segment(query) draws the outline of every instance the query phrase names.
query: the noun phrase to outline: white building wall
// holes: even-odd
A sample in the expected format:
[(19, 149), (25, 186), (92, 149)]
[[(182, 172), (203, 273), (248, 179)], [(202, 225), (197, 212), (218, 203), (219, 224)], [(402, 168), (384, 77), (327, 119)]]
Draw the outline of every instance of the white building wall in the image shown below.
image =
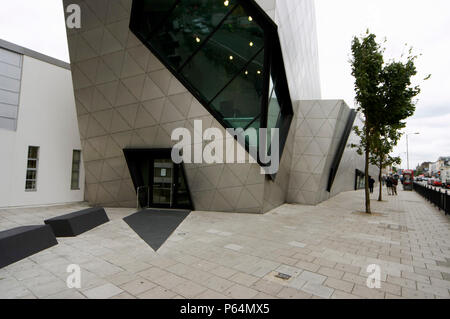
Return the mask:
[[(16, 131), (8, 131), (0, 128), (0, 207), (32, 206), (84, 201), (84, 168), (82, 163), (80, 174), (80, 190), (71, 190), (72, 153), (74, 149), (81, 150), (71, 74), (68, 70), (24, 55), (19, 111)], [(37, 191), (25, 192), (25, 182), (28, 150), (29, 146), (40, 146), (37, 183)]]

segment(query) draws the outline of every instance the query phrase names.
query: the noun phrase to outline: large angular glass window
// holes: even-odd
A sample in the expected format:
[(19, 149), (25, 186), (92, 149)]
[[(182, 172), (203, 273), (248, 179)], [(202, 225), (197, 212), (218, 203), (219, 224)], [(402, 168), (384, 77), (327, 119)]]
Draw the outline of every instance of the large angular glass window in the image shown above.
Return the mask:
[[(150, 0), (134, 0), (130, 25), (132, 31), (165, 65), (225, 128), (241, 128), (248, 133), (253, 128), (280, 128), (280, 155), (283, 149), (292, 118), (293, 113), (276, 26), (273, 22), (255, 2), (244, 0), (178, 0), (174, 1)], [(248, 150), (255, 147), (260, 148), (259, 135), (255, 138), (246, 138), (246, 146)]]

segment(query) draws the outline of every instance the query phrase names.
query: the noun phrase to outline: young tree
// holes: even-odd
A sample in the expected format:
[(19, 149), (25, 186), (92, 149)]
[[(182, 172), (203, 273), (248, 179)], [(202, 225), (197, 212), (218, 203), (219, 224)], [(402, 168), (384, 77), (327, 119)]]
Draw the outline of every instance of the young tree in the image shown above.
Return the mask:
[(383, 101), (381, 92), (382, 80), (382, 73), (384, 61), (383, 56), (384, 51), (376, 41), (376, 36), (367, 31), (366, 35), (360, 38), (354, 37), (352, 44), (352, 57), (351, 61), (352, 67), (352, 74), (355, 79), (355, 85), (357, 109), (364, 117), (364, 124), (361, 130), (355, 126), (354, 131), (360, 138), (360, 145), (352, 145), (357, 148), (358, 153), (365, 156), (365, 206), (367, 214), (371, 214), (369, 183), (369, 170), (370, 158), (377, 135), (377, 119), (383, 114)]
[[(355, 127), (354, 131), (360, 138), (360, 145), (351, 145), (357, 148), (358, 153), (365, 156), (365, 169), (366, 173), (365, 180), (365, 195), (366, 213), (371, 214), (368, 174), (370, 164), (378, 166), (380, 181), (383, 168), (393, 164), (400, 164), (400, 158), (394, 158), (389, 155), (400, 139), (402, 130), (406, 125), (405, 120), (414, 114), (416, 102), (414, 98), (421, 92), (419, 86), (412, 86), (411, 80), (417, 73), (414, 62), (418, 56), (412, 56), (412, 49), (409, 50), (409, 54), (405, 62), (393, 61), (384, 65), (384, 50), (376, 41), (376, 36), (368, 31), (362, 38), (354, 37), (352, 44), (352, 74), (355, 78), (356, 101), (358, 106), (357, 110), (364, 115), (364, 125), (362, 129)], [(379, 201), (382, 201), (382, 183), (380, 183), (380, 190)], [(425, 80), (430, 79), (429, 75)]]
[[(391, 157), (390, 154), (398, 143), (402, 135), (401, 130), (406, 127), (406, 119), (414, 114), (417, 101), (413, 100), (420, 92), (419, 86), (411, 86), (411, 78), (417, 74), (417, 71), (414, 62), (417, 57), (412, 55), (412, 50), (411, 48), (405, 62), (393, 61), (383, 67), (381, 92), (383, 104), (383, 115), (378, 118), (375, 124), (378, 138), (374, 140), (374, 152), (371, 157), (371, 163), (375, 165), (379, 168), (379, 175), (381, 180), (382, 169), (389, 165), (396, 164), (400, 165), (400, 159)], [(382, 201), (382, 183), (380, 183), (379, 201)]]

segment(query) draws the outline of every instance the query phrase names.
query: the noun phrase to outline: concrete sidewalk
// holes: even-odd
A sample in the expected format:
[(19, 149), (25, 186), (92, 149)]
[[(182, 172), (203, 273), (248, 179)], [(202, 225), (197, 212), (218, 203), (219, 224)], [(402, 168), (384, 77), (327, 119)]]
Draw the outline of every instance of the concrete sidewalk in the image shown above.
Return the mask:
[[(450, 220), (415, 193), (399, 191), (399, 197), (385, 196), (386, 202), (376, 202), (376, 193), (372, 203), (374, 214), (370, 216), (360, 212), (364, 208), (362, 191), (344, 193), (318, 206), (285, 205), (265, 215), (194, 212), (184, 221), (157, 253), (136, 235), (122, 219), (135, 211), (128, 209), (107, 209), (111, 222), (78, 237), (59, 239), (59, 245), (0, 270), (0, 298), (450, 298)], [(0, 231), (21, 225), (40, 224), (45, 219), (80, 208), (76, 205), (60, 207), (0, 210)], [(78, 264), (82, 270), (82, 288), (69, 290), (66, 285), (68, 264)], [(381, 289), (370, 289), (365, 285), (368, 277), (367, 265), (378, 264), (381, 269)], [(275, 277), (280, 273), (292, 276), (286, 280)]]

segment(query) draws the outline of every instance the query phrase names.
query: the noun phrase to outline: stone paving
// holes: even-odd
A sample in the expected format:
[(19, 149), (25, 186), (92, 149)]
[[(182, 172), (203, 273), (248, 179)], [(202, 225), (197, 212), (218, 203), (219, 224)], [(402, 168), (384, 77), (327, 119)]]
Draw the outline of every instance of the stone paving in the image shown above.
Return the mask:
[[(58, 245), (0, 270), (0, 298), (252, 298), (450, 298), (450, 219), (412, 192), (400, 192), (398, 197), (386, 197), (386, 202), (373, 202), (373, 215), (369, 216), (360, 212), (363, 206), (363, 191), (344, 193), (318, 206), (284, 205), (264, 215), (194, 212), (184, 221), (157, 253), (132, 231), (122, 218), (133, 213), (132, 209), (107, 209), (111, 222), (75, 238), (60, 238)], [(45, 219), (84, 207), (82, 204), (67, 206), (0, 210), (0, 231), (23, 225), (40, 224)], [(82, 285), (80, 289), (68, 289), (66, 283), (68, 264), (78, 264), (82, 270)], [(367, 267), (370, 263), (381, 266), (381, 289), (369, 289), (366, 284), (368, 276)], [(278, 279), (279, 273), (289, 275)]]

